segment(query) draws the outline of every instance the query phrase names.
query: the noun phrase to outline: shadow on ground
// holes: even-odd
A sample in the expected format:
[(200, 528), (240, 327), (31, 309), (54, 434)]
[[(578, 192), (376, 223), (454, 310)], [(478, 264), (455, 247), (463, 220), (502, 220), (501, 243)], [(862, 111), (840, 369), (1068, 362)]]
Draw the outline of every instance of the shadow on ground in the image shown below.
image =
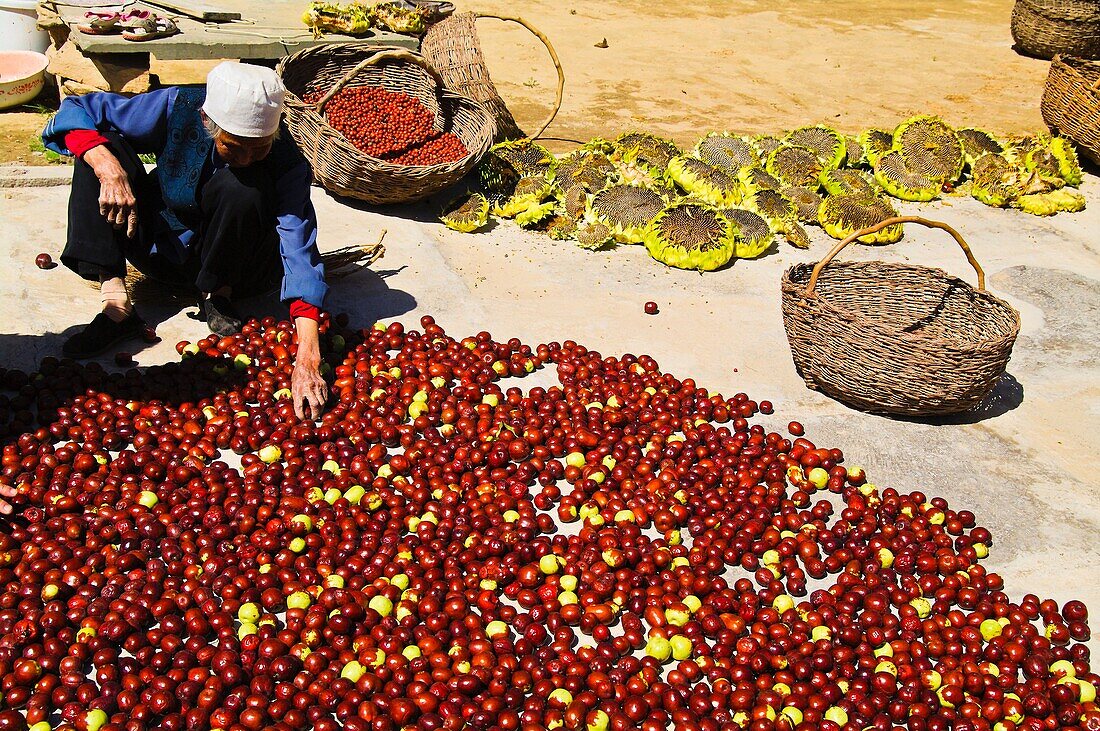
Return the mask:
[[(377, 321), (396, 318), (416, 308), (417, 300), (408, 292), (390, 288), (386, 280), (402, 270), (396, 269), (376, 271), (366, 267), (356, 267), (329, 282), (330, 290), (326, 303), (326, 311), (349, 314), (349, 324), (354, 329), (368, 328)], [(199, 319), (197, 295), (178, 288), (165, 287), (149, 280), (140, 280), (133, 283), (132, 293), (136, 309), (144, 320), (155, 329), (184, 312), (192, 319)], [(85, 326), (87, 322), (77, 322), (59, 332), (44, 332), (40, 334), (0, 333), (0, 362), (9, 367), (34, 370), (43, 357), (61, 357), (62, 343)], [(237, 303), (241, 313), (246, 319), (272, 317), (280, 320), (288, 318), (287, 306), (278, 300), (278, 291), (269, 294), (243, 299)], [(99, 357), (99, 361), (110, 368), (114, 352), (139, 353), (153, 345), (135, 340), (120, 345)], [(98, 298), (95, 289), (88, 288), (88, 298)]]
[(958, 414), (937, 417), (915, 418), (899, 418), (899, 420), (932, 425), (944, 425), (975, 424), (989, 419), (998, 417), (1015, 409), (1024, 401), (1024, 386), (1012, 375), (1005, 372), (998, 381), (992, 393), (975, 408)]

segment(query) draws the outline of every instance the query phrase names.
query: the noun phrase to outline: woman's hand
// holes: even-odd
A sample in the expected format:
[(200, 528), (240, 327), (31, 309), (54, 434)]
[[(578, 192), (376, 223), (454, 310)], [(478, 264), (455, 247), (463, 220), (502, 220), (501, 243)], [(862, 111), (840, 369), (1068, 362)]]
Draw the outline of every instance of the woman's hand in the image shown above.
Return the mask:
[[(0, 484), (0, 497), (10, 499), (17, 496), (17, 490), (13, 487)], [(0, 514), (7, 515), (11, 514), (13, 510), (12, 505), (6, 500), (0, 498)]]
[(298, 348), (294, 367), (292, 372), (291, 389), (295, 412), (300, 419), (320, 419), (328, 396), (328, 387), (319, 371), (321, 361), (319, 347), (318, 323), (310, 318), (299, 317), (295, 319), (295, 326), (298, 338)]
[(128, 176), (115, 155), (103, 144), (86, 151), (83, 158), (92, 168), (100, 182), (100, 192), (99, 203), (101, 215), (116, 228), (126, 228), (127, 237), (132, 238), (136, 232), (137, 222), (136, 201)]

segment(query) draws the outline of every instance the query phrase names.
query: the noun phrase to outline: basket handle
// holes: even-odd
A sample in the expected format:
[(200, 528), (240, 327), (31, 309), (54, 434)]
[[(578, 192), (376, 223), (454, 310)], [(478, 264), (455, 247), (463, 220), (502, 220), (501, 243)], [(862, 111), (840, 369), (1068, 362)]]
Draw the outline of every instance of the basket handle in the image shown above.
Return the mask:
[(548, 117), (534, 133), (527, 136), (531, 141), (541, 136), (554, 120), (562, 105), (565, 80), (564, 71), (554, 47), (545, 35), (521, 17), (515, 16), (475, 12), (476, 18), (488, 18), (517, 23), (525, 28), (538, 38), (546, 48), (554, 64), (558, 78), (554, 105)]
[(927, 227), (940, 229), (949, 233), (962, 249), (977, 275), (978, 291), (985, 291), (985, 275), (984, 271), (974, 256), (969, 246), (958, 232), (947, 224), (914, 216), (898, 216), (889, 218), (852, 234), (841, 241), (818, 263), (814, 267), (805, 291), (806, 296), (813, 295), (819, 275), (825, 266), (830, 263), (838, 253), (859, 237), (876, 232), (888, 226), (905, 223), (917, 223)]
[(434, 80), (439, 90), (445, 86), (438, 73), (424, 58), (405, 49), (396, 48), (377, 53), (361, 61), (344, 75), (315, 106), (317, 114), (323, 114), (324, 108), (331, 99), (360, 72), (368, 67), (376, 65), (384, 61), (393, 60), (407, 61), (423, 68)]

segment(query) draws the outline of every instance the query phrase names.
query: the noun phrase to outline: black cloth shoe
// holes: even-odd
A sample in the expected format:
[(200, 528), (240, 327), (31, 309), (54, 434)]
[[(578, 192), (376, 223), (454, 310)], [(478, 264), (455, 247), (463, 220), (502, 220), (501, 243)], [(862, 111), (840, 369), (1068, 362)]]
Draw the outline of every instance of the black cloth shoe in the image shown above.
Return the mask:
[(129, 316), (120, 322), (116, 322), (103, 313), (98, 314), (83, 330), (70, 337), (62, 346), (62, 352), (64, 356), (76, 359), (84, 359), (93, 357), (105, 352), (120, 342), (141, 337), (145, 323), (134, 311)]
[(203, 304), (205, 318), (211, 332), (223, 337), (233, 335), (241, 331), (243, 322), (239, 314), (231, 302), (226, 297), (215, 295), (206, 299)]

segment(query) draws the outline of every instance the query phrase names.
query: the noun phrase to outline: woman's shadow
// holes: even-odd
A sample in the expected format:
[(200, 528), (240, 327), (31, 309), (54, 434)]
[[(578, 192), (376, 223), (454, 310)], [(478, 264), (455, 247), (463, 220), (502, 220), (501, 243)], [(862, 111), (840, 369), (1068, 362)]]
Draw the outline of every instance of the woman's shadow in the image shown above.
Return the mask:
[[(331, 287), (324, 308), (333, 314), (347, 313), (352, 329), (368, 328), (379, 320), (396, 318), (416, 308), (418, 302), (410, 293), (388, 287), (387, 281), (402, 269), (373, 269), (367, 266), (351, 265), (329, 275), (326, 280)], [(131, 279), (131, 295), (137, 310), (149, 326), (161, 336), (161, 326), (185, 310), (191, 319), (199, 319), (198, 293), (141, 277)], [(62, 331), (33, 334), (0, 333), (0, 362), (7, 368), (34, 370), (45, 356), (62, 357), (62, 346), (67, 339), (84, 327), (87, 323), (76, 323)], [(237, 304), (244, 319), (271, 317), (280, 320), (289, 319), (287, 306), (279, 300), (278, 290), (241, 300)], [(115, 352), (139, 353), (153, 344), (134, 339), (93, 359), (114, 369)]]

